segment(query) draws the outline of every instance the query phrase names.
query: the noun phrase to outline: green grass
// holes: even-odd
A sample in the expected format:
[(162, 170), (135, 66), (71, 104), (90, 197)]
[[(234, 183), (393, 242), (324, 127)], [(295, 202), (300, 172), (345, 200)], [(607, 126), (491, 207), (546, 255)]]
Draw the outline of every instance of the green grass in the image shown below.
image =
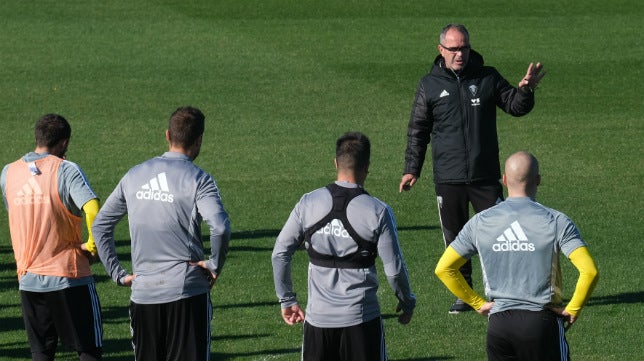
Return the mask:
[[(397, 194), (403, 163), (407, 122), (417, 81), (428, 69), (436, 53), (437, 33), (448, 22), (462, 22), (469, 27), (472, 45), (513, 84), (521, 79), (530, 61), (543, 61), (547, 74), (538, 90), (535, 111), (520, 120), (499, 114), (501, 159), (520, 149), (532, 151), (541, 161), (543, 181), (538, 200), (567, 214), (576, 221), (601, 270), (600, 282), (579, 322), (567, 334), (575, 361), (643, 360), (644, 280), (641, 276), (644, 245), (641, 241), (644, 175), (642, 83), (642, 1), (631, 0), (574, 2), (557, 0), (504, 2), (495, 0), (439, 2), (294, 1), (6, 1), (0, 2), (3, 24), (0, 28), (0, 108), (3, 134), (0, 163), (5, 164), (33, 149), (33, 124), (43, 113), (58, 112), (72, 122), (73, 135), (68, 157), (82, 166), (99, 196), (104, 200), (128, 168), (166, 150), (163, 135), (169, 114), (180, 104), (200, 107), (207, 116), (205, 143), (197, 163), (216, 177), (233, 224), (233, 238), (226, 268), (214, 291), (213, 352), (214, 360), (298, 360), (302, 328), (283, 325), (274, 293), (270, 257), (274, 239), (300, 195), (333, 180), (333, 141), (344, 131), (359, 130), (369, 135), (374, 145), (368, 191), (393, 206), (418, 306), (412, 323), (403, 328), (393, 319), (394, 297), (384, 282), (380, 291), (391, 361), (485, 360), (485, 319), (475, 314), (449, 316), (446, 311), (453, 298), (432, 273), (442, 249), (429, 162), (419, 183), (412, 192)], [(0, 213), (0, 360), (25, 360), (29, 357), (5, 212)], [(127, 308), (129, 290), (111, 283), (100, 264), (93, 265), (103, 306), (106, 360), (131, 360)], [(305, 302), (307, 255), (298, 253), (295, 260), (296, 287)], [(127, 257), (129, 236), (125, 222), (117, 229), (120, 253)], [(565, 263), (567, 298), (574, 286), (575, 270)], [(60, 359), (74, 359), (69, 352)]]

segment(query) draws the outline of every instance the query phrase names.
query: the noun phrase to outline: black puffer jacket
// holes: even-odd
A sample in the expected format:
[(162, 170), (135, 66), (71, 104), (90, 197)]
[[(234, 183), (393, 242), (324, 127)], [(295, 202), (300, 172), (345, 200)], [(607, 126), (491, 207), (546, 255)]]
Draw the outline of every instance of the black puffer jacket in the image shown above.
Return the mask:
[(501, 179), (496, 121), (496, 106), (512, 116), (521, 116), (530, 112), (534, 105), (534, 97), (533, 93), (517, 89), (508, 83), (494, 67), (485, 66), (481, 55), (471, 49), (468, 64), (458, 76), (449, 69), (445, 68), (443, 58), (439, 55), (429, 73), (419, 81), (408, 127), (408, 140), (405, 158), (405, 167), (404, 174), (420, 175), (425, 158), (428, 143), (432, 140), (432, 153), (434, 182), (440, 184), (460, 184)]

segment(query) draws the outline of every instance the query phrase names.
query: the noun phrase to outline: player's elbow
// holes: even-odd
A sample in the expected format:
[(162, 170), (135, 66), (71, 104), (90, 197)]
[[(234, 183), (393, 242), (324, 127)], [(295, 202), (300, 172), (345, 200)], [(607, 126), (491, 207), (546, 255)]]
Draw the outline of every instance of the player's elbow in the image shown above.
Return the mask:
[(592, 283), (595, 284), (599, 279), (599, 271), (596, 267), (592, 267), (591, 269), (585, 271), (586, 276), (591, 279), (592, 279)]
[(593, 281), (594, 283), (599, 277), (599, 271), (597, 267), (594, 262), (590, 261), (583, 264), (579, 268), (580, 275), (582, 275), (588, 279)]
[(443, 267), (439, 265), (438, 264), (434, 271), (435, 275), (441, 280), (449, 276), (450, 273), (448, 268)]

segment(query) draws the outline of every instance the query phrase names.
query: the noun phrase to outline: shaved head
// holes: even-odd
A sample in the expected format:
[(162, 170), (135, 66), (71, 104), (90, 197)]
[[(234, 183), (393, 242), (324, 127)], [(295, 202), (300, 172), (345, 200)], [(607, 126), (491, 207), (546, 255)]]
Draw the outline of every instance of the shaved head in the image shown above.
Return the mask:
[(506, 160), (505, 167), (505, 173), (502, 180), (508, 189), (509, 196), (529, 196), (533, 198), (536, 194), (537, 187), (540, 183), (539, 166), (538, 160), (531, 154), (527, 152), (522, 151), (513, 154)]

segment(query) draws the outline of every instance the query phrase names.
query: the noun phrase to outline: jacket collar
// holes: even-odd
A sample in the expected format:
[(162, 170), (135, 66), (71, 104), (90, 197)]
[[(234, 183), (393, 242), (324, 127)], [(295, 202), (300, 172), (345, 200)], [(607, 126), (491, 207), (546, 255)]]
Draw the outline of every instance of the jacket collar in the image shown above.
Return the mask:
[[(481, 54), (471, 48), (467, 65), (465, 67), (458, 75), (462, 78), (478, 73), (484, 64), (484, 60)], [(431, 72), (436, 74), (445, 76), (454, 77), (457, 75), (452, 70), (445, 67), (444, 58), (440, 54), (435, 58)]]

